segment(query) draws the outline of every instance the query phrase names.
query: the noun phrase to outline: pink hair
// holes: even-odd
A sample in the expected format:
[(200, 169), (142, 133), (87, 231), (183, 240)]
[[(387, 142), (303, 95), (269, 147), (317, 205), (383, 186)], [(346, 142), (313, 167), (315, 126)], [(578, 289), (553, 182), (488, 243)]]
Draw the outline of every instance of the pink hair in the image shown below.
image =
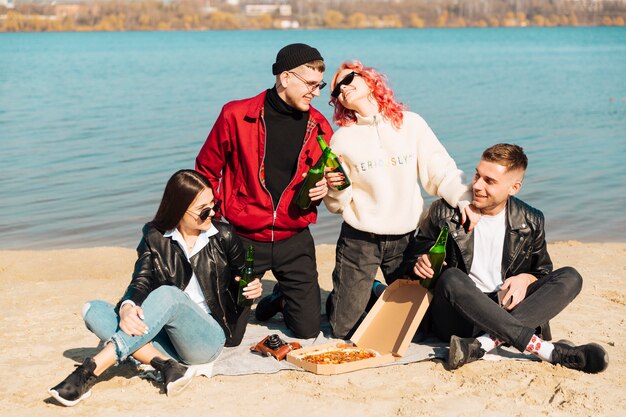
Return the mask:
[[(331, 82), (332, 89), (340, 80), (336, 79), (340, 72), (346, 69), (349, 69), (359, 74), (363, 79), (371, 91), (374, 98), (384, 119), (388, 120), (397, 129), (401, 128), (403, 121), (403, 115), (402, 111), (406, 108), (404, 104), (395, 99), (393, 90), (386, 84), (386, 76), (371, 67), (364, 67), (360, 61), (353, 61), (344, 62), (336, 72)], [(346, 108), (341, 104), (337, 98), (331, 97), (330, 104), (335, 107), (333, 121), (340, 126), (348, 126), (356, 122), (356, 118), (355, 111)]]

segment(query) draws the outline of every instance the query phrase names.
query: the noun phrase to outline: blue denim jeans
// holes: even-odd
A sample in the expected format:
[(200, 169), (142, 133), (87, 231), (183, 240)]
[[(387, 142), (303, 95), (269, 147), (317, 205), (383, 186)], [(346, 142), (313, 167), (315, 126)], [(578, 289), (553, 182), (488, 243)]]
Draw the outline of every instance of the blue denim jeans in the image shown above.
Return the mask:
[(388, 285), (402, 275), (404, 254), (409, 242), (412, 232), (401, 235), (381, 235), (360, 231), (343, 222), (336, 249), (336, 263), (332, 274), (333, 284), (333, 289), (327, 304), (327, 313), (330, 309), (329, 319), (334, 337), (339, 338), (345, 338), (350, 336), (354, 330), (365, 310), (372, 293), (372, 286), (379, 266)]
[(111, 341), (115, 344), (118, 361), (123, 360), (140, 348), (150, 342), (161, 352), (181, 362), (192, 364), (206, 363), (216, 359), (225, 344), (225, 336), (223, 330), (214, 318), (205, 312), (182, 291), (176, 287), (164, 285), (151, 292), (141, 306), (144, 312), (145, 322), (149, 329), (147, 334), (140, 336), (129, 336), (119, 328), (119, 317), (113, 304), (98, 300), (88, 302), (83, 310), (86, 327), (105, 343)]

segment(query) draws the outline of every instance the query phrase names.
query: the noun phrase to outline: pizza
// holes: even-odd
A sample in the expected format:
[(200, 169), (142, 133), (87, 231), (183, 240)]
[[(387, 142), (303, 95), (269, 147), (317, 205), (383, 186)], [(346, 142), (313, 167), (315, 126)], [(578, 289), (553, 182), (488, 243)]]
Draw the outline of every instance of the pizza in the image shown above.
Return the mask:
[(344, 345), (328, 349), (322, 352), (317, 351), (302, 357), (304, 361), (315, 364), (328, 365), (332, 364), (333, 365), (362, 360), (371, 358), (377, 356), (377, 355), (374, 351), (363, 349), (350, 345)]

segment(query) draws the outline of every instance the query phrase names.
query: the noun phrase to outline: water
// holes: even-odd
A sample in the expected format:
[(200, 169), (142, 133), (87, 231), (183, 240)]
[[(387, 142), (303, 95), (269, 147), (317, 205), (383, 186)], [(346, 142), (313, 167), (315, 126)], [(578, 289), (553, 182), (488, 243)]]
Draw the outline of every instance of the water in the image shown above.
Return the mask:
[[(548, 240), (624, 241), (626, 229), (626, 81), (626, 28), (496, 28), (490, 29), (360, 30), (145, 33), (66, 33), (0, 34), (0, 249), (108, 246), (136, 246), (142, 224), (153, 216), (167, 178), (177, 169), (190, 168), (224, 102), (254, 95), (273, 84), (270, 67), (279, 48), (290, 42), (306, 42), (320, 49), (328, 65), (327, 81), (342, 60), (356, 58), (385, 72), (401, 100), (425, 118), (462, 169), (471, 175), (483, 149), (497, 142), (507, 141), (523, 145), (531, 161), (520, 197), (546, 213)], [(341, 218), (323, 210), (313, 231), (318, 243), (335, 243)], [(327, 89), (313, 104), (330, 118)]]

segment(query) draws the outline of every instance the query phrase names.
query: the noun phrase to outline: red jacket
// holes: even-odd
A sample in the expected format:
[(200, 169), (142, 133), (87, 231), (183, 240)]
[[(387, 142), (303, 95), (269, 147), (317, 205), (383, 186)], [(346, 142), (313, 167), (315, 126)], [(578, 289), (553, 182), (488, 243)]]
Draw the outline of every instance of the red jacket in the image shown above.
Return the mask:
[(316, 206), (312, 204), (307, 210), (300, 209), (293, 201), (303, 180), (302, 175), (318, 160), (322, 152), (314, 136), (322, 134), (327, 144), (332, 134), (332, 128), (323, 115), (311, 106), (309, 112), (309, 119), (302, 149), (299, 156), (296, 173), (283, 193), (275, 211), (270, 193), (265, 185), (264, 171), (265, 149), (265, 126), (263, 118), (263, 109), (266, 93), (265, 91), (255, 97), (229, 102), (223, 108), (196, 159), (196, 170), (207, 177), (216, 191), (216, 197), (224, 202), (221, 209), (224, 216), (240, 235), (256, 241), (276, 241), (288, 238), (315, 222), (317, 217)]

